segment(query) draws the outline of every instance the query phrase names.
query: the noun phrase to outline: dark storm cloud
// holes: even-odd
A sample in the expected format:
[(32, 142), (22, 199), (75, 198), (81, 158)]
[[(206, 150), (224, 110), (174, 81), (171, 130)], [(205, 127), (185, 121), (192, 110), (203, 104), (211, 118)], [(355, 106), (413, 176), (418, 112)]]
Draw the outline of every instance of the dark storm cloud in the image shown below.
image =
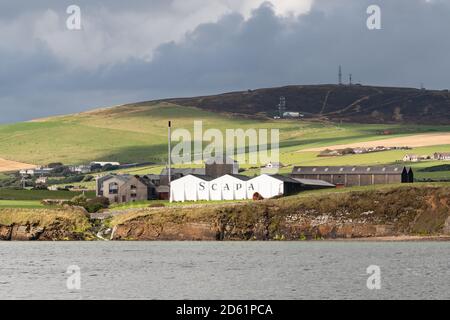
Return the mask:
[[(338, 64), (344, 67), (345, 79), (351, 72), (355, 80), (366, 84), (408, 86), (418, 87), (422, 83), (431, 88), (447, 88), (450, 81), (448, 52), (450, 48), (447, 34), (450, 27), (450, 3), (444, 1), (404, 0), (369, 1), (363, 0), (340, 0), (338, 6), (335, 0), (316, 0), (308, 14), (277, 16), (269, 4), (263, 5), (253, 12), (251, 18), (245, 19), (238, 13), (225, 14), (216, 22), (203, 24), (188, 33), (182, 40), (164, 43), (155, 49), (151, 60), (145, 60), (137, 56), (128, 56), (123, 59), (89, 68), (65, 63), (43, 44), (31, 52), (24, 50), (15, 53), (14, 48), (0, 50), (1, 81), (0, 98), (1, 121), (21, 120), (49, 114), (62, 114), (94, 107), (157, 98), (204, 94), (243, 89), (292, 84), (336, 83)], [(366, 26), (366, 9), (371, 4), (379, 4), (382, 10), (382, 30), (368, 30)], [(9, 10), (21, 15), (22, 10), (42, 10), (34, 6), (28, 7), (23, 0), (16, 6), (10, 3)], [(112, 11), (121, 9), (121, 2), (117, 1), (107, 7)], [(164, 6), (163, 2), (154, 1), (153, 5), (163, 12)], [(148, 7), (145, 1), (135, 2), (143, 10)], [(4, 13), (8, 6), (1, 3), (0, 12)]]

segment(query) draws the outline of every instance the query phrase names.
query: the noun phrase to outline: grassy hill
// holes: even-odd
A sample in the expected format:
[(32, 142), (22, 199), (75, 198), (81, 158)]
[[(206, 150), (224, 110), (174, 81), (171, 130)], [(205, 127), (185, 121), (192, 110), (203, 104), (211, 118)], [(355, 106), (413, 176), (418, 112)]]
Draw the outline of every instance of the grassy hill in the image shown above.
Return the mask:
[(286, 97), (288, 110), (301, 112), (308, 117), (337, 122), (360, 123), (408, 123), (431, 124), (450, 124), (450, 93), (446, 90), (440, 91), (409, 88), (381, 87), (354, 85), (311, 85), (307, 86), (291, 86), (243, 91), (210, 96), (165, 100), (180, 105), (195, 106), (205, 110), (240, 113), (251, 115), (259, 114), (264, 115), (274, 115), (280, 96)]
[[(402, 137), (425, 133), (450, 133), (450, 105), (445, 105), (449, 96), (446, 92), (409, 89), (350, 86), (296, 86), (268, 89), (198, 98), (145, 102), (95, 110), (88, 112), (0, 126), (0, 158), (38, 165), (53, 162), (62, 162), (66, 164), (75, 164), (93, 161), (153, 162), (157, 165), (148, 169), (157, 173), (167, 160), (167, 121), (172, 120), (174, 128), (184, 128), (192, 131), (194, 120), (203, 120), (204, 130), (211, 128), (221, 129), (278, 128), (281, 134), (281, 161), (288, 166), (283, 171), (288, 173), (293, 165), (368, 165), (393, 163), (401, 159), (407, 151), (395, 151), (328, 158), (317, 158), (318, 153), (304, 150), (320, 147), (326, 148), (342, 144), (376, 141), (398, 137)], [(427, 108), (428, 114), (420, 116), (425, 122), (438, 115), (440, 124), (410, 124), (409, 109), (401, 107), (402, 123), (359, 124), (342, 122), (332, 122), (327, 120), (342, 120), (353, 113), (355, 120), (364, 121), (375, 105), (386, 106), (385, 111), (404, 100), (407, 107), (411, 101), (415, 103), (426, 96), (437, 100), (429, 100), (433, 107)], [(288, 108), (309, 112), (310, 117), (304, 120), (273, 120), (258, 111), (271, 111), (281, 95), (288, 97)], [(442, 140), (435, 145), (418, 147), (407, 153), (426, 154), (450, 151), (450, 142)], [(414, 166), (431, 166), (444, 163), (426, 162)], [(450, 176), (450, 172), (441, 172), (433, 175)], [(247, 174), (252, 175), (257, 171), (248, 170)], [(314, 106), (320, 105), (320, 111), (314, 110)], [(343, 108), (347, 103), (353, 106)], [(138, 173), (145, 173), (141, 167)], [(367, 100), (361, 96), (370, 96)], [(377, 111), (383, 113), (379, 107)]]

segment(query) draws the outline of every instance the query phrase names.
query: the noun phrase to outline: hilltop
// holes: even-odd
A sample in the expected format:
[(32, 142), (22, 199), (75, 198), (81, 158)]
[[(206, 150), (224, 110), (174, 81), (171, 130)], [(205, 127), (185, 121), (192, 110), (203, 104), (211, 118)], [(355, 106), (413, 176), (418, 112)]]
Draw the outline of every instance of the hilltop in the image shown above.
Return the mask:
[(280, 96), (286, 97), (288, 110), (301, 112), (307, 117), (336, 122), (361, 123), (406, 123), (429, 124), (450, 124), (450, 93), (446, 90), (439, 91), (408, 88), (365, 86), (359, 85), (294, 85), (282, 87), (251, 90), (207, 96), (189, 98), (169, 99), (163, 100), (177, 105), (198, 107), (204, 110), (219, 112), (239, 113), (251, 115), (274, 115)]

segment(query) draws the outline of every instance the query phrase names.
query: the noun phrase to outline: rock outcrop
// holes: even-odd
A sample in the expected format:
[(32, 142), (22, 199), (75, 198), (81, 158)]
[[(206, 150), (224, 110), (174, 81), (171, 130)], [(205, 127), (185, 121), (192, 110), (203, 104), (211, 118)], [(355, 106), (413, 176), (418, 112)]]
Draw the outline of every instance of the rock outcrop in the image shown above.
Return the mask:
[(168, 208), (156, 210), (142, 209), (119, 218), (116, 222), (115, 231), (111, 238), (115, 240), (296, 240), (389, 237), (408, 235), (416, 235), (427, 236), (449, 234), (450, 228), (450, 188), (428, 187), (401, 187), (393, 190), (357, 192), (306, 197), (296, 197), (228, 205), (193, 206), (188, 208)]

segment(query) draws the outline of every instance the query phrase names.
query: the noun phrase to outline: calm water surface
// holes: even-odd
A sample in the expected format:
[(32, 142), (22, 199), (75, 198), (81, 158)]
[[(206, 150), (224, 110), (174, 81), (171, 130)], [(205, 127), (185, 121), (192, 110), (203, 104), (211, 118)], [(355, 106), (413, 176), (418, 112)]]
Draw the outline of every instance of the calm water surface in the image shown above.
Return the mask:
[[(22, 242), (0, 242), (0, 299), (235, 299), (436, 299), (450, 299), (450, 242), (438, 242), (372, 243), (368, 242), (235, 242), (231, 243), (203, 242), (59, 242), (51, 243)], [(366, 283), (369, 276), (365, 271), (370, 264), (381, 267), (381, 290), (368, 290)], [(67, 289), (66, 282), (69, 276), (66, 272), (70, 265), (78, 265), (81, 270), (81, 287), (80, 291)]]

